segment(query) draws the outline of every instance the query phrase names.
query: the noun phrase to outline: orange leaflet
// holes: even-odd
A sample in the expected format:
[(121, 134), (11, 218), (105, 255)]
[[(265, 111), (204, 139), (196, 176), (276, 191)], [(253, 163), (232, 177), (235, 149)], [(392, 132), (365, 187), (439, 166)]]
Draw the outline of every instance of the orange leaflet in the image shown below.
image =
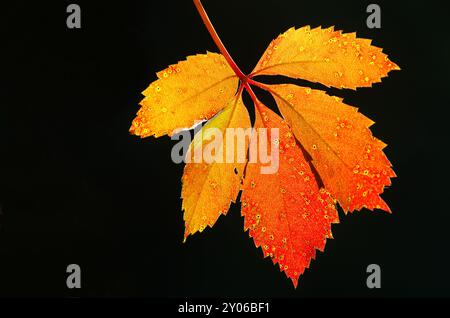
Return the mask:
[(172, 135), (176, 130), (190, 128), (198, 121), (209, 119), (222, 109), (235, 94), (238, 80), (222, 55), (209, 52), (205, 54), (190, 56), (186, 60), (170, 66), (166, 69), (157, 73), (158, 80), (154, 81), (143, 93), (145, 97), (141, 102), (141, 107), (130, 129), (131, 133), (143, 137), (154, 135), (156, 137), (167, 134)]
[(270, 86), (278, 106), (297, 138), (312, 157), (314, 166), (317, 170), (327, 189), (339, 203), (345, 211), (359, 210), (364, 207), (372, 210), (376, 208), (391, 212), (389, 208), (379, 195), (385, 187), (391, 184), (390, 178), (395, 176), (390, 163), (382, 150), (387, 145), (373, 137), (368, 127), (372, 125), (372, 121), (358, 112), (357, 108), (344, 104), (340, 98), (329, 96), (323, 91), (287, 84)]
[[(331, 223), (338, 223), (338, 217), (334, 202), (325, 189), (319, 189), (316, 179), (293, 135), (285, 121), (259, 102), (256, 113), (255, 128), (274, 128), (279, 128), (279, 139), (271, 147), (279, 147), (279, 168), (277, 173), (273, 175), (260, 173), (260, 163), (248, 163), (243, 188), (242, 199), (242, 214), (245, 218), (245, 229), (250, 229), (249, 234), (254, 239), (256, 247), (261, 247), (265, 257), (269, 256), (291, 280), (296, 287), (298, 278), (310, 264), (311, 259), (315, 259), (315, 249), (323, 251), (326, 243), (326, 238), (331, 238)], [(268, 134), (267, 139), (272, 140)], [(252, 143), (257, 141), (252, 138)]]
[(280, 35), (272, 41), (253, 71), (251, 76), (260, 75), (282, 75), (321, 83), (327, 86), (346, 88), (368, 87), (376, 82), (380, 82), (381, 78), (387, 76), (388, 71), (400, 69), (396, 64), (390, 61), (380, 48), (371, 45), (371, 40), (358, 38), (355, 33), (342, 33), (342, 31), (335, 31), (333, 27), (323, 29), (319, 27), (311, 30), (309, 25), (298, 29), (292, 28)]

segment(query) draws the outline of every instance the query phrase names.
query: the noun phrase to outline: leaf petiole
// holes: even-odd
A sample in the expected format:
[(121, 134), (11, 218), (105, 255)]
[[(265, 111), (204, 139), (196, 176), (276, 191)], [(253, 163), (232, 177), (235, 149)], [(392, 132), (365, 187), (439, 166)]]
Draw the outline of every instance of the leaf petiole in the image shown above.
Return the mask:
[(229, 53), (225, 46), (221, 40), (201, 2), (201, 0), (193, 0), (195, 6), (198, 12), (202, 19), (205, 26), (210, 34), (212, 38), (219, 50), (235, 73), (240, 80), (242, 85), (240, 89), (239, 88), (239, 93), (242, 93), (242, 88), (245, 88), (254, 102), (255, 106), (259, 111), (259, 103), (257, 98), (250, 85), (248, 84), (252, 84), (261, 88), (265, 90), (269, 90), (269, 88), (262, 84), (258, 82), (251, 79), (252, 74), (251, 76), (246, 75), (242, 72)]
[(200, 0), (193, 0), (198, 12), (200, 15), (207, 29), (219, 50), (235, 73), (243, 83), (246, 83), (248, 77), (242, 72), (229, 53), (218, 35), (203, 6)]

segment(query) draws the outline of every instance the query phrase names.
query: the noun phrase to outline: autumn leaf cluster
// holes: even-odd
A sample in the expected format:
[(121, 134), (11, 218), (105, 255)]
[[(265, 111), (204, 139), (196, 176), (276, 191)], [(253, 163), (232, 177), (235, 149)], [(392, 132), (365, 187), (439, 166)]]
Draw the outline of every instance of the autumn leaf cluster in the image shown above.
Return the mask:
[[(344, 33), (333, 28), (291, 28), (272, 41), (249, 76), (242, 78), (236, 73), (222, 54), (209, 53), (192, 56), (157, 73), (157, 78), (143, 93), (146, 97), (140, 102), (141, 107), (129, 131), (141, 137), (170, 135), (192, 126), (200, 120), (209, 120), (198, 133), (202, 144), (209, 141), (201, 136), (206, 129), (214, 128), (224, 131), (228, 128), (248, 128), (252, 126), (248, 112), (242, 101), (243, 88), (251, 93), (255, 113), (254, 128), (279, 128), (279, 171), (274, 174), (260, 174), (261, 163), (186, 163), (182, 180), (182, 207), (185, 224), (185, 237), (213, 226), (220, 216), (227, 213), (231, 202), (235, 202), (240, 192), (241, 210), (245, 227), (257, 247), (261, 247), (265, 257), (269, 257), (297, 285), (298, 279), (314, 258), (317, 250), (323, 251), (327, 238), (332, 238), (331, 223), (338, 223), (337, 203), (347, 213), (365, 208), (371, 210), (378, 209), (390, 212), (389, 207), (380, 195), (395, 175), (390, 163), (383, 151), (385, 144), (373, 136), (369, 128), (374, 122), (358, 112), (357, 108), (345, 104), (341, 98), (329, 95), (324, 91), (291, 84), (268, 85), (256, 81), (254, 77), (260, 75), (280, 75), (322, 84), (328, 87), (351, 89), (371, 86), (391, 71), (400, 69), (379, 48), (372, 45), (370, 40), (357, 38), (355, 33)], [(263, 105), (251, 91), (251, 84), (272, 93), (282, 117)]]

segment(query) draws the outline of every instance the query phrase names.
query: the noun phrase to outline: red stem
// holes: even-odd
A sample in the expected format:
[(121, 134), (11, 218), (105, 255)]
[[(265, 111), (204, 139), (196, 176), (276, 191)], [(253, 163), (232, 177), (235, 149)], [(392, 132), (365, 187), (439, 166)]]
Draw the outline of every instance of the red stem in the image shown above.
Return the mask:
[(243, 88), (245, 88), (254, 102), (256, 109), (260, 110), (259, 106), (259, 102), (249, 83), (266, 90), (271, 91), (268, 87), (258, 82), (251, 79), (252, 74), (251, 76), (246, 75), (242, 72), (229, 53), (218, 35), (201, 2), (201, 0), (193, 0), (194, 4), (204, 23), (207, 29), (215, 43), (218, 48), (227, 61), (228, 63), (242, 83), (238, 93), (242, 93)]
[[(254, 93), (250, 85), (250, 84), (269, 92), (272, 92), (272, 90), (267, 86), (262, 83), (256, 81), (248, 77), (246, 85), (248, 87), (247, 90), (254, 101), (256, 105), (257, 105), (256, 100), (255, 102), (256, 97), (252, 97), (252, 95), (254, 96)], [(257, 106), (258, 109), (259, 111), (259, 106)]]
[(222, 54), (225, 58), (232, 69), (242, 82), (245, 83), (248, 77), (242, 72), (229, 53), (218, 35), (203, 6), (200, 0), (193, 0), (196, 7), (206, 27), (212, 38)]
[(264, 90), (269, 91), (270, 91), (270, 88), (266, 85), (257, 81), (254, 80), (250, 78), (247, 80), (248, 84), (251, 84), (256, 86)]

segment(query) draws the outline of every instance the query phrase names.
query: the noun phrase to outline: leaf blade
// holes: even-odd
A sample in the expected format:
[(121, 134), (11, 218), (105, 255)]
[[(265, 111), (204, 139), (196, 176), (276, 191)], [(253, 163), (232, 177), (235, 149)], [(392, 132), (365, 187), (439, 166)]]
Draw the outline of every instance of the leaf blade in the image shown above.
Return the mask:
[(320, 90), (315, 90), (290, 84), (271, 85), (270, 88), (280, 110), (286, 120), (290, 125), (296, 137), (312, 157), (312, 162), (322, 179), (327, 189), (338, 201), (345, 212), (359, 210), (364, 207), (371, 210), (380, 209), (390, 212), (390, 209), (380, 196), (386, 186), (391, 185), (391, 180), (395, 175), (390, 163), (383, 151), (386, 144), (372, 136), (369, 128), (374, 122), (358, 112), (357, 108), (344, 104), (340, 98), (330, 96)]
[(158, 79), (150, 84), (143, 93), (145, 97), (140, 103), (141, 107), (130, 128), (131, 133), (141, 137), (171, 135), (178, 130), (190, 128), (199, 121), (209, 119), (224, 107), (229, 100), (236, 92), (238, 80), (222, 55), (215, 53), (207, 52), (207, 54), (199, 54), (192, 56), (188, 56), (186, 60), (170, 66), (164, 70), (157, 73)]
[(355, 89), (359, 87), (370, 87), (373, 83), (380, 82), (382, 77), (386, 77), (389, 71), (400, 69), (396, 64), (389, 60), (386, 54), (379, 48), (371, 45), (371, 40), (356, 38), (355, 33), (342, 33), (342, 31), (336, 31), (331, 27), (325, 30), (319, 27), (312, 30), (307, 26), (298, 29), (292, 28), (279, 36), (271, 42), (253, 71), (251, 76), (262, 75), (281, 75), (320, 83), (329, 87), (348, 88)]
[[(300, 276), (309, 265), (311, 260), (315, 258), (315, 249), (323, 251), (325, 246), (326, 238), (332, 238), (331, 229), (331, 223), (338, 223), (338, 217), (333, 200), (324, 189), (320, 190), (313, 174), (308, 164), (285, 121), (266, 107), (260, 103), (261, 114), (256, 110), (255, 128), (279, 128), (279, 146), (280, 151), (278, 172), (272, 175), (260, 173), (261, 164), (248, 162), (246, 169), (246, 173), (243, 184), (243, 190), (241, 199), (245, 230), (249, 230), (249, 234), (254, 240), (256, 247), (262, 247), (265, 257), (271, 257), (274, 264), (278, 264), (292, 282), (296, 288)], [(270, 190), (270, 197), (266, 194)]]
[[(210, 136), (207, 131), (212, 128), (217, 129), (222, 132), (224, 137), (221, 146), (224, 162), (214, 162), (210, 163), (204, 162), (198, 163), (194, 162), (186, 163), (182, 180), (182, 210), (184, 211), (185, 231), (185, 240), (188, 236), (197, 232), (201, 232), (208, 226), (212, 227), (220, 216), (227, 213), (230, 203), (235, 201), (238, 194), (243, 173), (246, 162), (246, 157), (243, 162), (238, 162), (237, 157), (237, 152), (234, 153), (234, 161), (228, 163), (226, 160), (227, 151), (226, 146), (230, 141), (229, 137), (234, 138), (233, 145), (238, 146), (237, 137), (228, 136), (225, 131), (229, 128), (240, 128), (245, 129), (251, 126), (250, 119), (247, 110), (243, 104), (241, 95), (240, 94), (227, 105), (224, 110), (206, 124), (197, 134), (191, 144), (189, 153), (194, 155), (203, 149), (208, 142)], [(245, 143), (245, 155), (248, 143)]]

